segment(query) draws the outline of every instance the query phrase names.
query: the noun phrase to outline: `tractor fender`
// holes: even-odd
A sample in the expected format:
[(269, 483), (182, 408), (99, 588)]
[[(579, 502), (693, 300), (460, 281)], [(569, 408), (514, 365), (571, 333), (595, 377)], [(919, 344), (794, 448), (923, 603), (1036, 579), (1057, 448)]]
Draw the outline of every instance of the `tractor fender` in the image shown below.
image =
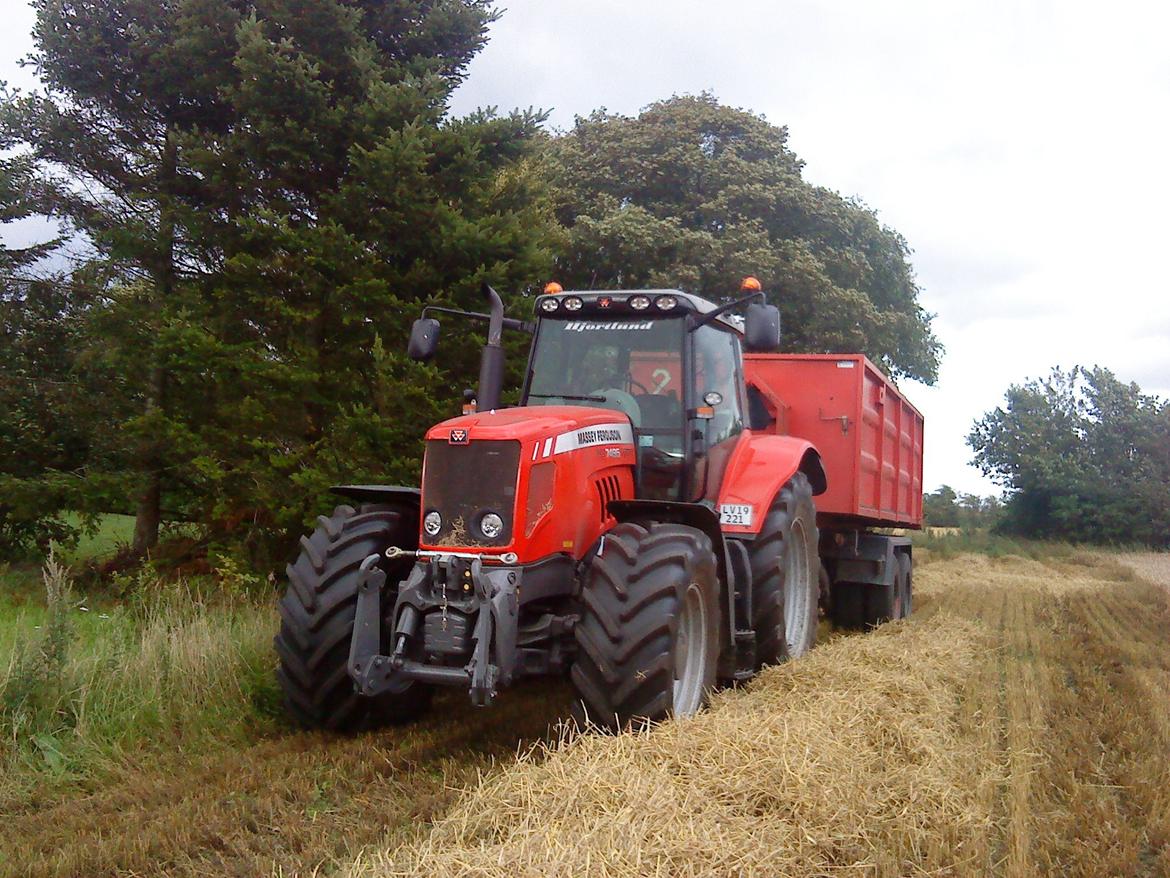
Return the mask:
[(402, 506), (412, 510), (417, 515), (421, 505), (421, 489), (400, 486), (366, 485), (336, 485), (329, 488), (331, 493), (363, 503), (382, 504)]
[(818, 451), (809, 441), (795, 437), (744, 431), (726, 466), (718, 499), (721, 515), (728, 506), (747, 506), (751, 508), (750, 523), (731, 523), (730, 516), (724, 516), (723, 533), (750, 538), (758, 534), (772, 502), (783, 486), (798, 472), (804, 473), (808, 479), (814, 495), (823, 494), (827, 488), (827, 480)]

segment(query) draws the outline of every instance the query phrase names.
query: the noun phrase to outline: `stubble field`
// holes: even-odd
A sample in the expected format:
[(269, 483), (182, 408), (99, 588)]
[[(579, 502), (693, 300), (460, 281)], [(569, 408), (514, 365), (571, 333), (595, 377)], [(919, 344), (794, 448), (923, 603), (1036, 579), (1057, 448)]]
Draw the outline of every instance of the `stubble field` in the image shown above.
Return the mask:
[(809, 657), (766, 672), (747, 689), (719, 694), (711, 711), (639, 736), (562, 738), (554, 727), (571, 697), (565, 686), (547, 682), (506, 693), (490, 711), (472, 711), (458, 692), (445, 695), (426, 722), (345, 740), (259, 724), (229, 745), (178, 735), (172, 748), (162, 738), (136, 752), (124, 748), (80, 781), (9, 785), (0, 802), (0, 875), (759, 875), (1170, 875), (1170, 558), (1065, 551), (1037, 558), (975, 555), (918, 559), (915, 617), (863, 635), (832, 633)]

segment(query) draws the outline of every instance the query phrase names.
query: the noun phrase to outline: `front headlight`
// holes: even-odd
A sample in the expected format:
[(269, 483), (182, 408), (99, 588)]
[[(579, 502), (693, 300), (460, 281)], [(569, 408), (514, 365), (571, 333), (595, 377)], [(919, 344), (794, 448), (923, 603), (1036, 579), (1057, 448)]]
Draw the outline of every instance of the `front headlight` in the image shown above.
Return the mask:
[(487, 512), (480, 518), (479, 529), (482, 535), (488, 539), (496, 539), (502, 534), (504, 527), (504, 523), (500, 515), (493, 512)]
[(432, 511), (427, 513), (423, 520), (423, 526), (424, 530), (429, 536), (433, 537), (438, 535), (442, 527), (442, 517), (438, 511)]

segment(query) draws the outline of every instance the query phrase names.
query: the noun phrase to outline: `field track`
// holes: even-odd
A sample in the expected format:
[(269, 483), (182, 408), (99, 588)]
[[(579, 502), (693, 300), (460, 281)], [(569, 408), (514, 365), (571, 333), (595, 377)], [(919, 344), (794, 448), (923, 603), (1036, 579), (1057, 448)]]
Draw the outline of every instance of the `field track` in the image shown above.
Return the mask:
[(475, 783), (478, 773), (541, 740), (569, 705), (568, 687), (538, 682), (511, 693), (493, 711), (473, 710), (461, 693), (446, 693), (429, 719), (409, 727), (349, 738), (297, 733), (232, 752), (177, 754), (165, 762), (129, 766), (93, 791), (56, 800), (9, 803), (0, 827), (0, 876), (22, 876), (259, 876), (320, 874), (318, 867), (350, 861), (363, 846), (402, 837), (445, 810), (459, 789)]
[(474, 711), (452, 692), (423, 724), (349, 739), (289, 734), (234, 752), (187, 753), (128, 766), (86, 793), (56, 793), (0, 806), (0, 875), (600, 875), (1170, 875), (1170, 590), (1135, 575), (1170, 577), (1167, 556), (1108, 556), (1085, 553), (1043, 560), (966, 556), (917, 566), (915, 619), (865, 635), (833, 635), (806, 659), (771, 670), (747, 690), (720, 695), (713, 710), (687, 723), (669, 724), (648, 736), (588, 737), (512, 764), (512, 753), (549, 739), (549, 725), (567, 710), (566, 687), (547, 683), (505, 694), (491, 711)]

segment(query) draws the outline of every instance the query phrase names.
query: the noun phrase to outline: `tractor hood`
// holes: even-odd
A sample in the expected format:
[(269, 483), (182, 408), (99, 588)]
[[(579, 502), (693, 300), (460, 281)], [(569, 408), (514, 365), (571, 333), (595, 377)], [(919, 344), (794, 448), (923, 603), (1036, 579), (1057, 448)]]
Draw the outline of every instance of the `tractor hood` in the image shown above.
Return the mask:
[(634, 445), (633, 432), (629, 419), (623, 413), (609, 409), (575, 406), (531, 406), (495, 410), (457, 417), (442, 422), (431, 428), (426, 435), (427, 440), (444, 440), (451, 444), (464, 444), (478, 440), (515, 440), (527, 445), (538, 440), (548, 445), (547, 453), (542, 444), (537, 455), (542, 457), (595, 445)]
[(632, 424), (625, 414), (608, 409), (573, 406), (534, 406), (482, 412), (447, 420), (428, 430), (422, 480), (422, 515), (420, 549), (513, 552), (522, 563), (563, 552), (578, 558), (611, 522), (607, 507), (610, 501), (633, 496), (635, 442)]

